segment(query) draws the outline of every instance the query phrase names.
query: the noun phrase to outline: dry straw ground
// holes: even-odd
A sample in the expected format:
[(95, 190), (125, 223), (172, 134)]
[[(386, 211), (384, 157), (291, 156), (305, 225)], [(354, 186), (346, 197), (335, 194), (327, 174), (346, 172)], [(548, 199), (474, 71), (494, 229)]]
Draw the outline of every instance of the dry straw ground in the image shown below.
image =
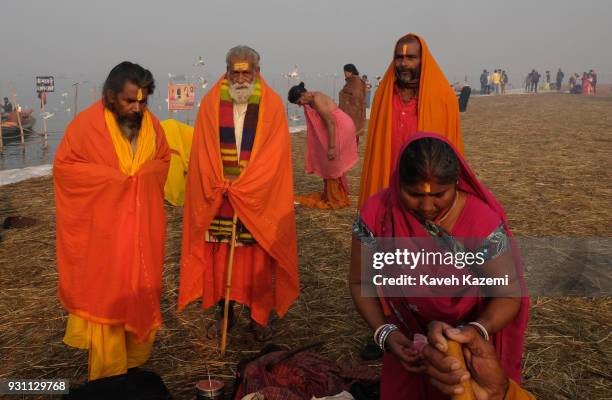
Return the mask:
[[(584, 98), (580, 96), (548, 94), (472, 99), (467, 113), (462, 116), (468, 162), (505, 207), (515, 234), (526, 236), (612, 236), (612, 176), (610, 172), (612, 148), (612, 97)], [(54, 257), (54, 215), (52, 180), (43, 177), (0, 188), (0, 221), (11, 214), (38, 218), (36, 227), (1, 231), (0, 245), (0, 378), (69, 378), (73, 385), (83, 382), (87, 371), (87, 355), (61, 344), (67, 314), (59, 306), (56, 294), (57, 273)], [(349, 256), (350, 228), (355, 209), (317, 211), (298, 208), (297, 213), (302, 295), (284, 319), (276, 322), (275, 343), (294, 348), (318, 339), (326, 341), (321, 352), (328, 357), (348, 364), (359, 362), (359, 348), (369, 333), (355, 311), (347, 290), (346, 273)], [(525, 385), (540, 399), (612, 399), (612, 321), (612, 300), (608, 298), (533, 298), (526, 342), (524, 367)], [(231, 381), (238, 358), (256, 353), (262, 346), (253, 340), (247, 328), (247, 312), (243, 311), (240, 323), (231, 333), (227, 358), (220, 359), (214, 341), (205, 340), (204, 325), (212, 316), (193, 304), (180, 315), (176, 310), (182, 212), (168, 207), (169, 223), (162, 306), (165, 323), (158, 335), (153, 354), (146, 366), (161, 374), (176, 399), (191, 398), (194, 381), (205, 377), (207, 366), (213, 375)], [(321, 188), (321, 180), (303, 173), (304, 134), (297, 134), (293, 142), (296, 193), (307, 193)], [(361, 165), (350, 172), (351, 201), (355, 204)]]

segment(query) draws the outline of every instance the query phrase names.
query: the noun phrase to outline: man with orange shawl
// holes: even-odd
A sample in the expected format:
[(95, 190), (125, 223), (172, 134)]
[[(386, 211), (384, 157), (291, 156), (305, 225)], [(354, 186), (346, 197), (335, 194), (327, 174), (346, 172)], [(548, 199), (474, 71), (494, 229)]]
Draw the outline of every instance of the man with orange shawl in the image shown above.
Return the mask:
[(461, 136), (458, 103), (456, 96), (423, 39), (415, 34), (407, 34), (398, 40), (394, 49), (393, 59), (386, 72), (374, 97), (368, 128), (368, 134), (360, 187), (359, 208), (363, 205), (366, 199), (388, 186), (391, 171), (396, 165), (399, 152), (403, 145), (417, 130), (437, 133), (451, 141), (463, 155), (463, 144)]
[[(225, 299), (228, 259), (231, 247), (232, 228), (236, 223), (236, 241), (231, 273), (230, 307), (228, 319), (230, 328), (233, 321), (233, 300), (250, 308), (251, 326), (258, 341), (270, 340), (272, 333), (269, 324), (270, 312), (274, 311), (282, 317), (299, 294), (297, 263), (297, 241), (294, 208), (290, 136), (283, 101), (266, 83), (259, 72), (260, 55), (248, 46), (238, 46), (229, 50), (226, 57), (227, 71), (202, 100), (195, 126), (185, 197), (184, 221), (178, 309), (182, 310), (187, 304), (202, 297), (202, 308), (206, 309)], [(216, 322), (207, 327), (208, 338), (216, 337), (221, 330), (221, 316), (218, 312)]]
[(147, 108), (147, 97), (153, 93), (155, 86), (152, 73), (136, 64), (124, 61), (111, 71), (104, 85), (103, 99), (77, 115), (67, 128), (54, 160), (54, 175), (57, 233), (56, 238), (60, 301), (69, 313), (64, 343), (89, 351), (89, 380), (127, 373), (128, 369), (143, 364), (149, 358), (156, 330), (161, 326), (160, 299), (166, 220), (163, 202), (163, 189), (169, 163), (170, 153), (160, 124)]

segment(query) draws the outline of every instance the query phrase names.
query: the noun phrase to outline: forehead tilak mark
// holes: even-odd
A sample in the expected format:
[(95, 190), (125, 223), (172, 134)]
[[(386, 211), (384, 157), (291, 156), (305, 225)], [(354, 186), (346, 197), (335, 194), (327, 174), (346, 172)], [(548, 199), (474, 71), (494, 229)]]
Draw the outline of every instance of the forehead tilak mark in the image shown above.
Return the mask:
[(233, 64), (233, 70), (236, 71), (241, 72), (248, 71), (249, 69), (249, 63), (247, 62), (238, 62)]

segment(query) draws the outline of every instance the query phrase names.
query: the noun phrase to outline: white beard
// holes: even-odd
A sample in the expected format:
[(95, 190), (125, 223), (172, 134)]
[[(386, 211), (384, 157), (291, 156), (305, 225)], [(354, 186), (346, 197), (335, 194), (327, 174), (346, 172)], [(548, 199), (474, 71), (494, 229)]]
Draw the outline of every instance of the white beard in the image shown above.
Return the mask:
[(240, 104), (247, 104), (248, 100), (252, 94), (255, 86), (254, 82), (248, 84), (246, 83), (230, 83), (229, 88), (229, 94), (235, 103)]

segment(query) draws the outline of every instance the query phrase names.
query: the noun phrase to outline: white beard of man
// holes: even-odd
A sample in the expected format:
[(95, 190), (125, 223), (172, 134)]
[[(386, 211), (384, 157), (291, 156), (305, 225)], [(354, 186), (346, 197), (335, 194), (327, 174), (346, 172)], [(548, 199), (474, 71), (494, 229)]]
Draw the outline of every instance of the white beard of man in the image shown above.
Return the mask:
[(240, 104), (247, 104), (248, 100), (252, 94), (255, 86), (254, 82), (250, 83), (234, 83), (230, 82), (229, 89), (229, 94), (235, 103)]

